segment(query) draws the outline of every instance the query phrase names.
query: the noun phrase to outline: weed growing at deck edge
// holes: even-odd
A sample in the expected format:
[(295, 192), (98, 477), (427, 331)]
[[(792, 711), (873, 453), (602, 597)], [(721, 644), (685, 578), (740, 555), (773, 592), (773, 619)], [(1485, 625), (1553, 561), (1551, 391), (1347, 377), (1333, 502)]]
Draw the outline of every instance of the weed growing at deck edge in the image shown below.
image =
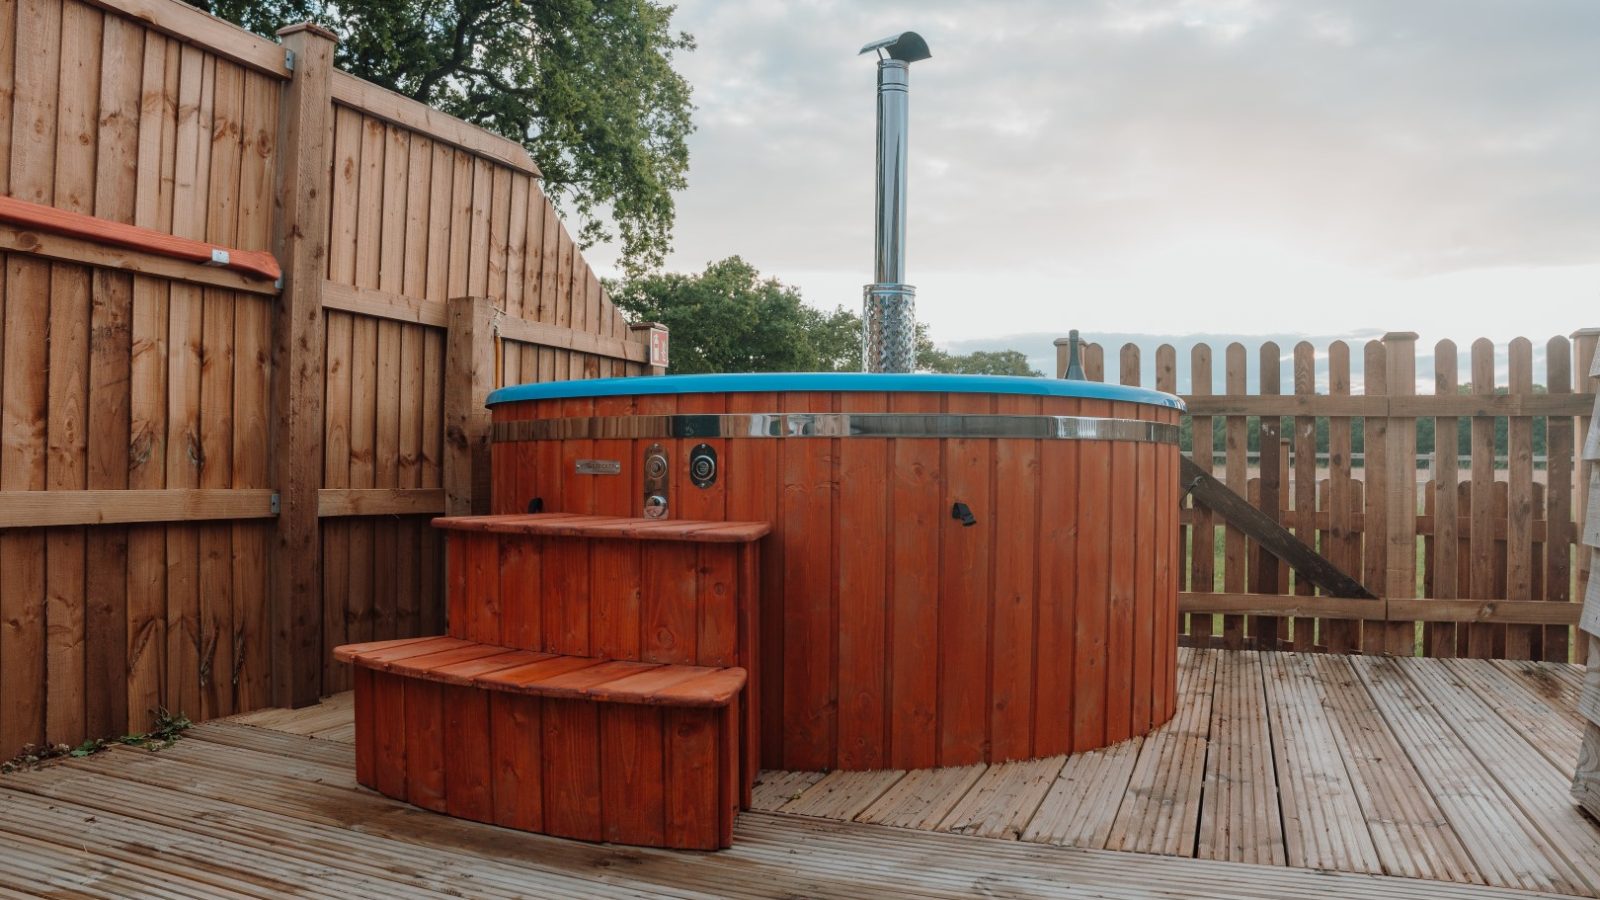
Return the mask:
[(193, 725), (192, 721), (183, 713), (173, 714), (163, 708), (155, 711), (155, 727), (149, 732), (125, 735), (113, 739), (99, 738), (88, 740), (78, 745), (58, 744), (43, 747), (26, 744), (17, 756), (0, 763), (0, 775), (31, 769), (53, 759), (86, 757), (102, 751), (113, 744), (141, 747), (153, 752), (172, 746), (185, 730)]

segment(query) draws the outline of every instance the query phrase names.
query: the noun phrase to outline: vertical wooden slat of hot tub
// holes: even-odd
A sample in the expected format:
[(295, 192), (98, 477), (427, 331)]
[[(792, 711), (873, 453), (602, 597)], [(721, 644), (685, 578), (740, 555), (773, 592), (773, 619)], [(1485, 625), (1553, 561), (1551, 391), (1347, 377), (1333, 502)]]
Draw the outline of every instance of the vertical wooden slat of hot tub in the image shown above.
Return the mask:
[[(1140, 658), (1135, 649), (1137, 523), (1150, 513), (1137, 507), (1138, 442), (1116, 441), (1111, 444), (1111, 482), (1107, 521), (1113, 538), (1110, 542), (1110, 563), (1106, 611), (1107, 619), (1105, 744), (1120, 742), (1132, 735), (1132, 690), (1140, 680), (1137, 670)], [(1138, 406), (1130, 403), (1114, 403), (1110, 414), (1117, 419), (1137, 418)]]
[[(1076, 588), (1074, 695), (1073, 750), (1093, 749), (1105, 745), (1107, 621), (1111, 555), (1110, 511), (1113, 444), (1107, 441), (1081, 441), (1079, 489), (1077, 495), (1077, 536), (1078, 552)], [(1110, 414), (1111, 403), (1104, 401), (1083, 400), (1080, 415), (1103, 418)]]
[[(990, 706), (991, 760), (999, 761), (1033, 756), (1034, 692), (1040, 513), (1040, 440), (1001, 440), (995, 442), (993, 523), (994, 531), (994, 573), (990, 663)], [(1040, 415), (1040, 398), (1016, 395), (999, 395), (995, 401), (997, 415)]]
[[(680, 476), (687, 464), (681, 457), (678, 446), (681, 442), (665, 438), (643, 438), (632, 441), (631, 458), (624, 461), (624, 473), (631, 473), (631, 505), (625, 514), (631, 516), (643, 516), (644, 488), (643, 460), (649, 447), (658, 443), (668, 452), (669, 468), (669, 489), (667, 518), (682, 518), (677, 508), (680, 491), (687, 489), (687, 478)], [(633, 400), (634, 414), (639, 417), (677, 414), (681, 396), (674, 394), (636, 396)]]
[[(788, 551), (782, 564), (784, 591), (782, 622), (785, 647), (783, 663), (783, 749), (786, 769), (819, 769), (836, 767), (835, 701), (836, 677), (834, 653), (835, 639), (833, 532), (833, 461), (836, 439), (790, 438), (780, 440), (781, 524)], [(796, 391), (781, 397), (784, 412), (831, 412), (834, 394)]]
[[(875, 438), (855, 438), (839, 441), (838, 529), (839, 533), (838, 614), (838, 767), (849, 770), (878, 769), (887, 767), (887, 678), (886, 629), (889, 577), (889, 510), (890, 440)], [(837, 397), (840, 412), (883, 413), (888, 410), (888, 396), (878, 393), (845, 392)]]
[[(761, 765), (770, 768), (784, 768), (783, 727), (783, 636), (784, 550), (779, 498), (778, 462), (781, 440), (744, 439), (730, 442), (722, 468), (727, 482), (727, 514), (730, 520), (770, 522), (775, 531), (761, 542), (760, 579), (758, 622), (760, 631), (757, 652), (759, 673), (752, 671), (750, 685), (759, 692)], [(738, 393), (728, 396), (727, 407), (730, 413), (774, 412), (778, 407), (776, 395), (768, 393)]]
[[(987, 439), (948, 439), (946, 443), (943, 537), (940, 564), (939, 677), (940, 765), (961, 765), (980, 761), (988, 740), (990, 624), (992, 602), (991, 559), (996, 524), (991, 481), (994, 440)], [(994, 397), (986, 394), (950, 394), (945, 403), (950, 414), (993, 414)], [(968, 528), (952, 516), (949, 506), (958, 501), (969, 506), (978, 523)]]
[[(593, 510), (597, 515), (618, 516), (638, 516), (639, 496), (632, 483), (633, 472), (640, 467), (633, 451), (633, 442), (625, 439), (594, 440), (592, 452), (597, 459), (618, 461), (621, 466), (621, 474), (588, 476), (593, 479)], [(634, 414), (634, 398), (625, 396), (617, 397), (602, 397), (594, 399), (594, 416), (599, 417), (626, 417)]]
[[(1134, 548), (1133, 656), (1131, 660), (1131, 734), (1142, 734), (1148, 730), (1159, 706), (1155, 695), (1161, 691), (1162, 652), (1158, 642), (1175, 642), (1176, 634), (1166, 632), (1167, 621), (1164, 608), (1157, 603), (1156, 562), (1161, 552), (1157, 548), (1158, 541), (1165, 545), (1159, 527), (1163, 512), (1155, 505), (1159, 496), (1156, 445), (1146, 442), (1134, 444), (1132, 449), (1136, 467), (1132, 513)], [(1137, 418), (1149, 421), (1161, 421), (1158, 408), (1146, 405), (1137, 407)]]
[[(675, 509), (672, 518), (721, 521), (727, 519), (726, 480), (719, 476), (709, 488), (696, 487), (689, 478), (689, 457), (693, 448), (701, 444), (709, 445), (715, 453), (720, 465), (727, 452), (727, 440), (719, 438), (677, 440), (674, 450), (672, 484)], [(727, 408), (728, 396), (719, 394), (683, 394), (679, 399), (677, 411), (682, 414), (721, 413)]]
[[(489, 447), (490, 469), (490, 485), (489, 514), (500, 514), (512, 502), (510, 498), (515, 495), (520, 475), (515, 464), (515, 445), (508, 442), (495, 441), (491, 439)], [(516, 410), (522, 406), (518, 404), (501, 404), (490, 409), (491, 421), (497, 423), (510, 420)]]
[[(525, 512), (528, 499), (535, 495), (537, 478), (536, 467), (535, 442), (526, 441), (504, 442), (491, 442), (491, 482), (490, 513), (498, 515)], [(496, 423), (532, 419), (535, 415), (535, 401), (519, 401), (495, 405), (491, 410), (492, 421)]]
[[(533, 442), (516, 441), (512, 442), (495, 442), (491, 444), (491, 461), (493, 485), (490, 508), (491, 514), (507, 514), (526, 510), (528, 499), (533, 496), (537, 479)], [(533, 418), (534, 404), (531, 400), (500, 404), (492, 408), (492, 419), (496, 424)]]
[[(519, 467), (534, 473), (532, 482), (527, 486), (519, 508), (508, 509), (507, 513), (525, 513), (529, 502), (535, 498), (541, 499), (543, 510), (551, 512), (563, 511), (564, 476), (561, 465), (563, 441), (553, 440), (519, 442)], [(529, 418), (539, 420), (560, 418), (560, 400), (541, 400), (528, 404)]]
[[(944, 498), (940, 440), (899, 438), (892, 441), (891, 536), (891, 600), (887, 636), (889, 649), (889, 768), (927, 768), (936, 765), (939, 614), (939, 533), (941, 518), (950, 512)], [(937, 394), (918, 393), (891, 395), (890, 412), (915, 414), (940, 412), (940, 400)]]
[[(563, 480), (562, 511), (589, 515), (595, 512), (595, 480), (598, 476), (574, 473), (577, 460), (594, 458), (594, 441), (589, 439), (561, 440), (560, 476)], [(565, 419), (588, 418), (595, 415), (595, 400), (591, 398), (570, 398), (560, 401), (558, 416)]]
[[(1075, 640), (1078, 553), (1077, 500), (1080, 485), (1079, 468), (1082, 442), (1071, 440), (1048, 440), (1041, 442), (1039, 488), (1041, 499), (1038, 535), (1039, 549), (1034, 681), (1034, 756), (1046, 756), (1070, 752), (1073, 747)], [(1078, 400), (1053, 398), (1042, 403), (1045, 415), (1076, 415), (1080, 413)]]

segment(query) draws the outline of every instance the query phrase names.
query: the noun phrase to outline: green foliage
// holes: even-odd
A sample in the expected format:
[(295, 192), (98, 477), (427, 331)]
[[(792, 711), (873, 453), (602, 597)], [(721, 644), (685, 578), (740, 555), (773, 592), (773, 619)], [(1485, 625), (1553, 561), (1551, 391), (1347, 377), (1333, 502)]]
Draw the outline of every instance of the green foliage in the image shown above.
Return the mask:
[[(694, 49), (693, 36), (670, 30), (674, 7), (644, 0), (189, 0), (192, 4), (268, 37), (287, 24), (310, 20), (325, 25), (341, 36), (335, 63), (344, 70), (524, 144), (543, 171), (546, 193), (584, 219), (578, 236), (583, 246), (620, 236), (623, 267), (633, 275), (659, 265), (669, 248), (675, 210), (671, 192), (684, 188), (688, 161), (686, 137), (692, 131), (690, 86), (672, 67), (675, 52)], [(607, 208), (615, 224), (615, 233), (597, 216)]]
[(918, 369), (941, 373), (1042, 377), (1044, 373), (1031, 367), (1025, 355), (1017, 350), (985, 351), (976, 351), (967, 354), (953, 355), (929, 346), (925, 348), (919, 346)]
[(859, 318), (841, 307), (827, 314), (803, 303), (799, 291), (772, 278), (763, 278), (753, 266), (736, 256), (709, 264), (702, 274), (652, 274), (608, 285), (613, 302), (634, 320), (665, 323), (671, 331), (671, 372), (675, 374), (776, 371), (831, 371), (859, 369)]
[[(804, 303), (798, 289), (761, 274), (737, 255), (709, 264), (703, 273), (692, 275), (674, 273), (652, 274), (606, 284), (613, 302), (634, 321), (660, 322), (671, 330), (671, 374), (778, 371), (861, 371), (861, 317), (841, 306), (825, 312)], [(917, 332), (918, 370), (970, 374), (1040, 375), (1017, 350), (985, 351), (953, 356), (934, 347), (920, 323)]]
[(29, 744), (16, 756), (0, 763), (0, 775), (34, 768), (50, 760), (64, 758), (82, 758), (101, 752), (113, 743), (129, 746), (143, 747), (153, 752), (169, 747), (194, 723), (182, 713), (174, 715), (163, 708), (154, 711), (155, 727), (149, 732), (124, 735), (115, 739), (97, 738), (87, 740), (78, 745), (58, 744), (42, 746)]

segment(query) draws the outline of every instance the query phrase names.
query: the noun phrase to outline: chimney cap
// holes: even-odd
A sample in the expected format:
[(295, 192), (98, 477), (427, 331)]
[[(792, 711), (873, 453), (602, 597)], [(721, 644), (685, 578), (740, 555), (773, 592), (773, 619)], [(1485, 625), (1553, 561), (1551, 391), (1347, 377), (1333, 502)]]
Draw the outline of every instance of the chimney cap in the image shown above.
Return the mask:
[(880, 58), (895, 59), (909, 63), (931, 58), (931, 53), (925, 40), (915, 32), (906, 31), (869, 43), (863, 47), (858, 55), (879, 50)]

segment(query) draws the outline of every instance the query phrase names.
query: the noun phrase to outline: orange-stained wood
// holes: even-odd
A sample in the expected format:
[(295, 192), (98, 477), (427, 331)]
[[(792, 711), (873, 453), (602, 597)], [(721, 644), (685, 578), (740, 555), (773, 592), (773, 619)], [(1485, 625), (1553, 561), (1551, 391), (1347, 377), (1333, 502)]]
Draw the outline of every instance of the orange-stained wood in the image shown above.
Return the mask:
[(446, 810), (451, 816), (484, 822), (493, 821), (492, 784), (493, 778), (490, 751), (490, 734), (489, 693), (476, 688), (448, 685), (441, 688), (444, 713), (444, 765)]
[(543, 706), (543, 776), (545, 788), (544, 832), (558, 836), (597, 841), (602, 839), (598, 708), (595, 704), (568, 700), (545, 700)]
[(646, 707), (617, 705), (601, 709), (599, 722), (600, 740), (601, 802), (604, 817), (602, 838), (609, 842), (660, 847), (665, 841), (664, 771), (666, 751), (663, 710)]
[(497, 692), (490, 695), (490, 742), (493, 755), (492, 790), (493, 822), (500, 826), (530, 831), (541, 831), (543, 821), (541, 713), (542, 699)]
[[(889, 733), (885, 767), (924, 768), (937, 765), (938, 670), (936, 664), (939, 638), (938, 619), (940, 531), (950, 509), (944, 498), (940, 442), (932, 439), (894, 439), (889, 489), (892, 530), (887, 550), (891, 582), (889, 620), (887, 627)], [(905, 413), (939, 413), (939, 397), (931, 394), (891, 395), (890, 411)], [(786, 734), (781, 748), (787, 749)]]
[[(889, 567), (884, 564), (890, 532), (888, 482), (890, 439), (853, 439), (840, 442), (838, 517), (840, 534), (839, 554), (838, 695), (838, 754), (842, 769), (879, 769), (885, 767), (888, 685), (885, 647), (889, 593)], [(847, 394), (840, 396), (841, 412), (887, 413), (887, 398), (877, 394)]]
[[(974, 749), (988, 745), (989, 660), (995, 649), (989, 641), (992, 591), (990, 559), (996, 529), (1004, 527), (994, 516), (991, 478), (993, 441), (981, 439), (943, 441), (946, 500), (939, 529), (942, 545), (938, 568), (940, 587), (938, 614), (939, 735), (938, 758), (942, 766), (969, 763)], [(947, 411), (954, 414), (992, 414), (992, 396), (956, 394), (947, 399)], [(976, 524), (967, 526), (952, 513), (955, 502), (967, 505)]]
[(407, 800), (415, 805), (438, 812), (446, 812), (445, 755), (445, 736), (446, 724), (443, 697), (446, 688), (436, 682), (409, 678), (403, 680), (404, 689)]
[[(1076, 505), (1076, 526), (1078, 534), (1078, 554), (1076, 574), (1076, 614), (1074, 623), (1073, 720), (1073, 751), (1082, 751), (1106, 745), (1107, 635), (1111, 557), (1113, 543), (1111, 530), (1112, 460), (1115, 445), (1102, 442), (1085, 442), (1080, 452), (1080, 473)], [(1084, 401), (1082, 414), (1104, 416), (1110, 413), (1110, 404), (1103, 401)]]
[[(993, 527), (1007, 529), (1007, 539), (994, 541), (994, 566), (992, 648), (989, 658), (991, 689), (989, 707), (992, 758), (998, 761), (1032, 757), (1034, 675), (1036, 667), (1037, 559), (1039, 544), (1040, 493), (1034, 489), (1040, 475), (1041, 441), (997, 441), (995, 446)], [(1040, 406), (1038, 397), (1000, 396), (995, 398), (996, 414), (1038, 415)]]
[[(1092, 441), (827, 438), (717, 439), (722, 500), (691, 485), (686, 469), (694, 439), (611, 441), (603, 455), (623, 466), (619, 476), (578, 476), (556, 440), (516, 442), (514, 457), (538, 468), (523, 478), (540, 484), (547, 511), (570, 514), (561, 528), (629, 528), (638, 539), (681, 527), (686, 540), (712, 537), (706, 521), (684, 522), (687, 515), (759, 523), (763, 561), (754, 644), (738, 660), (748, 670), (759, 734), (760, 764), (770, 768), (911, 768), (1037, 757), (1101, 746), (1162, 724), (1175, 712), (1178, 535), (1176, 447)], [(1065, 398), (847, 393), (636, 396), (633, 414), (841, 411), (916, 413), (958, 412), (1120, 416), (1177, 424), (1176, 410)], [(660, 442), (671, 455), (671, 512), (666, 520), (603, 527), (576, 508), (550, 502), (577, 479), (617, 478), (642, 494), (641, 464), (647, 446)], [(678, 618), (641, 596), (640, 648), (680, 644)], [(496, 421), (562, 416), (561, 400), (501, 404), (492, 411)], [(696, 565), (697, 616), (704, 617), (719, 577), (702, 554)], [(646, 582), (684, 591), (691, 580), (674, 565), (658, 564)], [(972, 508), (979, 524), (967, 529), (949, 516), (958, 500)], [(704, 646), (715, 637), (697, 617), (694, 641)], [(513, 529), (510, 519), (473, 527)]]
[[(836, 759), (836, 676), (834, 651), (837, 628), (833, 537), (836, 476), (833, 465), (834, 439), (783, 441), (780, 448), (781, 512), (774, 525), (782, 529), (787, 550), (781, 563), (784, 587), (782, 613), (776, 621), (783, 629), (785, 647), (782, 663), (784, 733), (781, 745), (786, 763), (805, 770), (833, 767)], [(833, 409), (833, 396), (823, 393), (784, 394), (786, 412), (827, 412)]]
[(0, 195), (0, 221), (26, 229), (35, 229), (206, 265), (215, 265), (269, 281), (278, 279), (282, 273), (276, 258), (267, 250), (245, 250), (219, 246), (215, 243), (179, 237), (169, 233), (122, 223)]

